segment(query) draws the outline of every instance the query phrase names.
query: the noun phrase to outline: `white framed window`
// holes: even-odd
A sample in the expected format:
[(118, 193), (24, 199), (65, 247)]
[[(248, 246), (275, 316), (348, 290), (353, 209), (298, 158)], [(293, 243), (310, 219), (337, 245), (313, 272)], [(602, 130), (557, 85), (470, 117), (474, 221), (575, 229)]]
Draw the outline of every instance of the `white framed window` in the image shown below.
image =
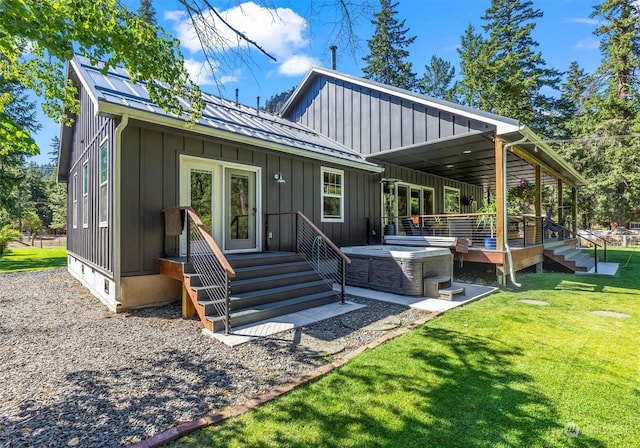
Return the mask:
[(321, 198), (322, 222), (344, 222), (344, 171), (336, 169), (321, 167)]
[(108, 224), (108, 181), (109, 177), (108, 162), (109, 144), (108, 140), (105, 140), (100, 147), (99, 154), (99, 199), (98, 197), (99, 205), (99, 223), (101, 227), (106, 227)]
[(72, 211), (72, 224), (73, 228), (77, 228), (78, 222), (78, 184), (77, 173), (73, 175), (72, 184), (72, 200), (73, 204)]
[(444, 186), (444, 213), (449, 214), (461, 213), (460, 200), (460, 190), (456, 188)]
[(82, 190), (83, 197), (82, 216), (82, 222), (83, 228), (88, 228), (89, 216), (89, 171), (88, 162), (84, 162), (83, 166), (82, 175), (82, 181), (83, 185)]

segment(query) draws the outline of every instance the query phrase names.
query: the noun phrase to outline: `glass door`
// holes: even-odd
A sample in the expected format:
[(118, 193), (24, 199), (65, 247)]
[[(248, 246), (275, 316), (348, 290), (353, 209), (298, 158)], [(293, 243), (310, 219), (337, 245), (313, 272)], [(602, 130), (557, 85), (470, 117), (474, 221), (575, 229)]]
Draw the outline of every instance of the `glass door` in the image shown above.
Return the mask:
[(247, 171), (239, 169), (225, 169), (225, 250), (256, 250), (256, 173), (253, 171)]

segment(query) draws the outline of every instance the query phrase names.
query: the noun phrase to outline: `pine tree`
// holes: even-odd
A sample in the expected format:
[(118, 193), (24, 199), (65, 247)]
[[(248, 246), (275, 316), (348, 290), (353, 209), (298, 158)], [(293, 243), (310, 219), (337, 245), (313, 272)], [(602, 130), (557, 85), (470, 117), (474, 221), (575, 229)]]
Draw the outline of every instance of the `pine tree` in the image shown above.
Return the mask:
[(517, 119), (543, 134), (548, 130), (546, 121), (549, 111), (554, 109), (553, 99), (543, 94), (543, 88), (556, 89), (559, 81), (559, 72), (546, 68), (541, 53), (534, 50), (539, 44), (531, 37), (537, 20), (542, 17), (542, 11), (534, 8), (531, 0), (492, 0), (491, 6), (487, 9), (482, 19), (486, 24), (482, 26), (488, 37), (475, 34), (470, 27), (462, 40), (462, 47), (459, 51), (462, 59), (461, 64), (464, 77), (461, 83), (461, 91), (463, 98), (469, 105), (502, 115)]
[(363, 69), (365, 78), (397, 87), (411, 90), (415, 88), (417, 83), (416, 75), (412, 70), (412, 63), (406, 60), (410, 54), (405, 48), (414, 42), (416, 37), (406, 37), (409, 29), (405, 27), (405, 20), (399, 21), (396, 18), (398, 3), (391, 4), (390, 0), (380, 0), (381, 10), (375, 14), (376, 19), (370, 22), (376, 26), (373, 37), (368, 42), (370, 53), (362, 59), (368, 64)]
[(592, 138), (592, 146), (597, 147), (588, 162), (600, 169), (591, 187), (597, 194), (595, 219), (601, 223), (612, 221), (624, 226), (630, 220), (637, 220), (637, 212), (640, 208), (640, 151), (637, 137), (627, 137), (640, 132), (640, 97), (639, 92), (640, 82), (637, 77), (640, 64), (640, 8), (635, 0), (607, 0), (595, 7), (593, 16), (601, 19), (601, 24), (594, 33), (601, 38), (602, 62), (597, 75), (603, 84), (603, 88), (599, 95), (595, 95), (586, 102), (587, 114), (583, 127), (583, 135)]
[(449, 62), (436, 56), (432, 56), (429, 65), (425, 65), (425, 72), (419, 83), (419, 88), (420, 92), (432, 97), (442, 99), (449, 101), (456, 101), (457, 82), (455, 80), (455, 67)]
[(152, 25), (157, 25), (156, 14), (155, 9), (152, 4), (152, 0), (141, 0), (140, 5), (140, 9), (139, 7), (138, 13), (144, 21)]

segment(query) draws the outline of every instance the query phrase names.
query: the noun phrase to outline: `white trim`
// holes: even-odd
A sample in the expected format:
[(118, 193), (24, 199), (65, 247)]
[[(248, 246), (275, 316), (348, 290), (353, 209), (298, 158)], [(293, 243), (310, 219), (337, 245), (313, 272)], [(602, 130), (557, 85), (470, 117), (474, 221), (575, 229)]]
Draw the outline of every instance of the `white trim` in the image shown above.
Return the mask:
[(307, 151), (289, 146), (267, 141), (256, 137), (251, 137), (217, 129), (198, 124), (188, 127), (184, 119), (180, 117), (172, 117), (160, 115), (156, 113), (128, 108), (128, 107), (101, 101), (100, 106), (100, 112), (106, 114), (120, 115), (126, 113), (131, 118), (180, 130), (184, 132), (195, 132), (199, 134), (220, 138), (230, 141), (272, 150), (324, 162), (328, 162), (375, 173), (381, 173), (385, 170), (380, 166), (367, 161), (357, 162), (324, 154)]
[[(256, 218), (256, 247), (249, 249), (227, 250), (225, 246), (226, 238), (226, 229), (224, 218), (226, 205), (224, 200), (220, 201), (214, 200), (214, 203), (221, 204), (221, 209), (212, 208), (212, 226), (216, 231), (211, 235), (224, 253), (256, 252), (261, 250), (263, 242), (262, 205), (262, 167), (190, 155), (179, 154), (179, 193), (180, 205), (189, 205), (187, 190), (188, 186), (188, 169), (200, 167), (205, 170), (211, 170), (213, 177), (213, 193), (216, 198), (225, 198), (226, 192), (226, 186), (225, 177), (227, 169), (232, 169), (255, 172)], [(185, 242), (182, 236), (180, 242), (180, 252), (182, 255)], [(220, 194), (214, 194), (217, 190)]]
[[(343, 170), (321, 166), (320, 169), (320, 200), (321, 222), (327, 222), (342, 223), (344, 222), (345, 190), (345, 178)], [(325, 218), (324, 203), (324, 197), (340, 198), (340, 216), (336, 218), (333, 217), (329, 218)], [(329, 193), (325, 193), (324, 173), (336, 174), (340, 176), (340, 195)]]
[[(445, 214), (450, 213), (454, 214), (456, 213), (460, 213), (461, 211), (461, 204), (460, 189), (455, 187), (445, 186), (444, 185), (443, 192), (443, 211)], [(447, 211), (446, 208), (446, 201), (447, 191), (453, 191), (457, 192), (458, 204), (458, 210), (456, 211)]]
[(72, 175), (72, 193), (71, 191), (72, 199), (72, 228), (77, 230), (78, 224), (78, 189), (77, 180), (78, 176), (77, 172)]
[(75, 60), (71, 59), (69, 62), (73, 68), (80, 82), (87, 93), (94, 107), (94, 114), (96, 117), (99, 113), (99, 102), (98, 98), (95, 93), (96, 93), (91, 86), (87, 82), (81, 72), (82, 69), (77, 65)]
[(119, 303), (116, 299), (116, 291), (115, 282), (105, 274), (73, 254), (74, 253), (68, 253), (68, 272), (74, 277), (96, 297), (112, 311), (116, 313)]
[[(110, 171), (109, 168), (109, 138), (105, 137), (98, 146), (98, 180), (98, 192), (97, 196), (98, 204), (98, 214), (99, 226), (103, 228), (108, 227), (109, 221), (109, 191), (108, 187)], [(102, 183), (102, 149), (106, 142), (107, 147), (106, 166), (107, 173), (106, 176), (106, 180)], [(101, 195), (103, 187), (106, 187), (106, 203), (105, 205), (101, 199)], [(105, 207), (104, 213), (105, 211), (106, 220), (102, 220), (102, 207)]]
[(115, 287), (115, 299), (116, 303), (120, 303), (121, 299), (121, 258), (122, 254), (121, 241), (122, 241), (121, 234), (121, 170), (122, 133), (127, 126), (129, 121), (129, 116), (124, 114), (114, 133), (114, 151), (112, 184), (113, 204), (113, 223), (112, 227), (113, 237), (113, 268)]
[(89, 177), (90, 179), (88, 159), (83, 162), (82, 167), (82, 200), (83, 198), (82, 207), (82, 228), (89, 228)]

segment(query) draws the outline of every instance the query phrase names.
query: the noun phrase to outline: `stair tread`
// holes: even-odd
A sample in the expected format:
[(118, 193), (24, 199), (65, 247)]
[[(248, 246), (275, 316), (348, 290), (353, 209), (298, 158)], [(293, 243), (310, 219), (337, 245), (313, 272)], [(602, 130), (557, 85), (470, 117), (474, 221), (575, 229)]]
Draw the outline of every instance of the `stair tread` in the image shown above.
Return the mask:
[(302, 288), (316, 286), (328, 283), (324, 280), (315, 280), (317, 281), (303, 282), (293, 285), (281, 286), (272, 288), (260, 289), (249, 291), (242, 293), (232, 294), (231, 300), (238, 299), (244, 299), (261, 295), (274, 294), (280, 292), (288, 291), (293, 288)]
[(282, 263), (277, 263), (265, 265), (263, 264), (260, 265), (246, 266), (239, 267), (234, 269), (236, 274), (240, 273), (256, 271), (267, 269), (276, 269), (285, 267), (300, 266), (308, 266), (308, 262), (304, 261), (294, 261)]
[(466, 287), (452, 286), (451, 287), (439, 289), (439, 293), (446, 293), (457, 294), (464, 293)]
[(252, 278), (236, 280), (233, 280), (233, 285), (245, 285), (255, 283), (259, 283), (268, 280), (274, 281), (280, 279), (288, 279), (300, 276), (307, 275), (317, 274), (315, 271), (310, 269), (311, 270), (300, 271), (292, 273), (278, 274)]

